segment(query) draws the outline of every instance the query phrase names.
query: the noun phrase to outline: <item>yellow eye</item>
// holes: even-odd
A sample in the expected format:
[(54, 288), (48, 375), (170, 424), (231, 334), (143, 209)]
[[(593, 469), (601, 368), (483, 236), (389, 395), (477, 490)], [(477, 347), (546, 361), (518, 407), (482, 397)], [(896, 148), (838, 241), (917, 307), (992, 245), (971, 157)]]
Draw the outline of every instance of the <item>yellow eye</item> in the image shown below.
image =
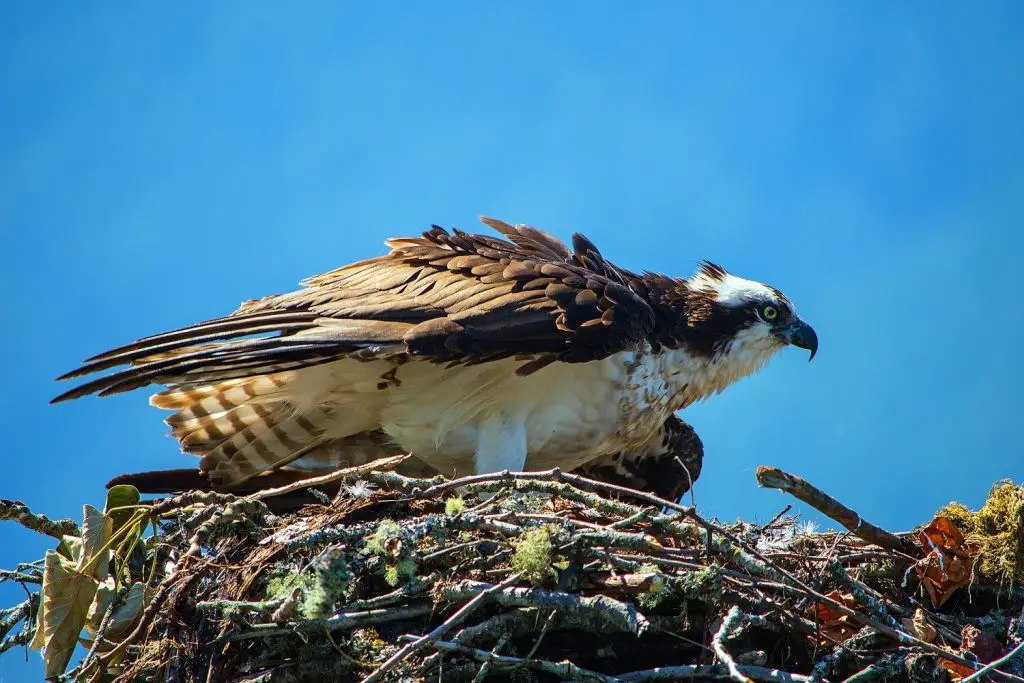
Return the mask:
[(773, 306), (769, 305), (765, 306), (762, 312), (764, 318), (770, 321), (776, 319), (778, 316), (778, 310)]

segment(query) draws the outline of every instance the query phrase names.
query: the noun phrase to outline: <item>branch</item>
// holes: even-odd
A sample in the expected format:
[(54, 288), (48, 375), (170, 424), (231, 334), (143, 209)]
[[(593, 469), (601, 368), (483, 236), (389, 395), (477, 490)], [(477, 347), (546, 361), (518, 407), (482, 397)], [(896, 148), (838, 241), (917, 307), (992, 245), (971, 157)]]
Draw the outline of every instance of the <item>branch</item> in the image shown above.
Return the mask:
[[(638, 612), (632, 604), (623, 603), (603, 595), (583, 597), (567, 593), (536, 588), (517, 587), (504, 589), (493, 594), (492, 599), (503, 606), (553, 608), (563, 612), (590, 613), (619, 630), (630, 632), (638, 636), (644, 633), (650, 625), (646, 617)], [(439, 589), (439, 596), (446, 600), (455, 601), (492, 589), (493, 585), (471, 580), (463, 580), (451, 586)]]
[(577, 666), (568, 660), (556, 663), (550, 661), (498, 655), (487, 651), (460, 645), (452, 642), (442, 641), (434, 641), (428, 646), (439, 650), (461, 654), (469, 657), (481, 663), (489, 663), (493, 666), (504, 668), (516, 668), (523, 667), (544, 672), (558, 677), (563, 680), (602, 683), (617, 683), (622, 677), (614, 677)]
[[(719, 679), (728, 679), (733, 678), (728, 670), (720, 665), (683, 665), (679, 666), (660, 667), (655, 669), (639, 671), (617, 675), (616, 680), (632, 683), (645, 683), (649, 681), (673, 681)], [(773, 683), (804, 683), (810, 679), (806, 676), (758, 666), (737, 664), (736, 669), (749, 680)]]
[(357, 478), (370, 472), (388, 470), (396, 466), (408, 458), (408, 455), (397, 455), (368, 462), (362, 465), (337, 470), (324, 475), (307, 478), (276, 488), (261, 490), (247, 496), (248, 500), (259, 500), (325, 484), (340, 480)]
[(1010, 661), (1024, 650), (1024, 641), (1006, 655), (986, 665), (966, 678), (962, 679), (961, 683), (971, 683), (979, 679), (984, 675), (992, 673), (997, 673), (996, 668), (1005, 664)]
[(52, 520), (42, 514), (34, 513), (23, 503), (19, 501), (0, 499), (0, 520), (12, 520), (31, 530), (48, 535), (60, 540), (66, 535), (76, 536), (81, 535), (81, 531), (77, 523), (69, 519)]
[(756, 477), (760, 486), (785, 491), (841, 524), (862, 540), (888, 549), (914, 556), (918, 555), (918, 550), (909, 539), (899, 537), (864, 520), (859, 514), (803, 479), (776, 468), (761, 466), (757, 468)]
[(340, 613), (325, 620), (321, 619), (308, 620), (284, 625), (275, 623), (257, 624), (248, 631), (225, 634), (218, 642), (226, 642), (285, 635), (296, 635), (300, 633), (320, 632), (326, 627), (329, 631), (348, 630), (374, 624), (415, 618), (433, 613), (434, 607), (428, 603), (422, 603), (386, 609), (374, 609), (355, 612)]
[(741, 673), (732, 657), (725, 648), (724, 641), (730, 630), (742, 623), (744, 615), (737, 606), (732, 606), (710, 642), (717, 657), (726, 665), (730, 678), (739, 683), (752, 683), (750, 678)]
[(362, 683), (375, 683), (381, 680), (385, 674), (423, 647), (438, 639), (453, 627), (462, 621), (494, 595), (514, 583), (520, 577), (521, 573), (517, 572), (501, 583), (493, 586), (477, 594), (445, 621), (429, 633), (404, 646), (397, 652), (380, 665), (376, 670), (362, 680)]

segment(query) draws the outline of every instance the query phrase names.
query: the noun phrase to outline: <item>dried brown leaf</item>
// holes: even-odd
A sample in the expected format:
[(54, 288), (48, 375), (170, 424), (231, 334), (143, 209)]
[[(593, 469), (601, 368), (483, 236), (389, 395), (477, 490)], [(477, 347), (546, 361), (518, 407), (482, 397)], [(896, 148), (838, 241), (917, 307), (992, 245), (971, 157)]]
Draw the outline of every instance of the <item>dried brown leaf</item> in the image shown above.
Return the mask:
[[(859, 624), (844, 613), (827, 604), (818, 602), (811, 606), (808, 611), (817, 621), (822, 634), (827, 638), (838, 642), (842, 642), (853, 636), (860, 628)], [(855, 609), (860, 605), (851, 594), (842, 592), (838, 590), (834, 590), (825, 596), (851, 609)]]
[(945, 603), (956, 590), (969, 584), (977, 548), (967, 543), (963, 535), (948, 517), (940, 516), (935, 518), (923, 529), (918, 533), (918, 541), (928, 554), (915, 565), (915, 569), (933, 605), (938, 607)]

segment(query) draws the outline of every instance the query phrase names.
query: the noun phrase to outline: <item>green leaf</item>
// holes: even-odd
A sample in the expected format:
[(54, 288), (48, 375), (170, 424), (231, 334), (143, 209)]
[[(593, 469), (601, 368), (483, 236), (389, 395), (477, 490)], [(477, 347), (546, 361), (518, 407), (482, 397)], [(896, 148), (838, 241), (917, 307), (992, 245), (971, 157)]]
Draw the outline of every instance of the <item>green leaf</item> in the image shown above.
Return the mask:
[(82, 541), (81, 537), (66, 535), (65, 534), (57, 548), (57, 552), (67, 559), (73, 562), (77, 562), (81, 556), (82, 550)]
[(79, 571), (92, 574), (99, 581), (105, 579), (109, 573), (110, 551), (105, 547), (110, 538), (112, 531), (112, 520), (96, 508), (86, 504), (83, 508), (83, 521), (82, 552), (78, 559), (77, 567)]
[[(122, 603), (115, 608), (108, 622), (104, 635), (106, 640), (116, 642), (128, 634), (146, 606), (155, 594), (155, 589), (146, 586), (140, 582), (135, 582), (129, 589)], [(109, 578), (99, 586), (84, 628), (90, 637), (94, 639), (105, 614), (116, 594), (113, 579)]]
[(44, 677), (50, 679), (63, 674), (73, 654), (99, 583), (90, 575), (80, 572), (77, 566), (50, 549), (45, 557), (41, 605), (39, 609), (37, 630), (30, 647), (43, 647)]
[(86, 505), (83, 509), (82, 537), (65, 536), (60, 545), (66, 553), (50, 550), (45, 555), (41, 602), (37, 616), (37, 629), (30, 646), (34, 648), (43, 647), (45, 678), (50, 679), (63, 674), (78, 642), (78, 638), (86, 622), (99, 585), (109, 572), (109, 549), (105, 548), (110, 538), (112, 521), (93, 506)]
[(114, 533), (130, 520), (136, 511), (129, 506), (136, 506), (140, 500), (140, 493), (137, 488), (131, 485), (115, 485), (108, 490), (104, 512), (112, 518)]

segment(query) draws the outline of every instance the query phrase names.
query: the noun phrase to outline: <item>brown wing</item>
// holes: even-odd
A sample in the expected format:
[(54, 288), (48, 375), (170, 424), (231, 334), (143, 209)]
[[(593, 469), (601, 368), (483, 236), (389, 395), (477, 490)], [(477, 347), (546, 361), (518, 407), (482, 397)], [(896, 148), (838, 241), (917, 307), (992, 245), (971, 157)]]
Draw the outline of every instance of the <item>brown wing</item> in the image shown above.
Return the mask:
[(102, 397), (155, 383), (193, 385), (261, 375), (309, 366), (349, 356), (363, 358), (407, 354), (447, 363), (475, 363), (516, 356), (530, 360), (519, 371), (526, 374), (552, 361), (581, 362), (602, 358), (650, 336), (655, 321), (651, 306), (630, 287), (628, 274), (605, 261), (589, 241), (577, 235), (575, 252), (542, 231), (489, 221), (513, 241), (433, 227), (418, 238), (396, 238), (386, 242), (392, 249), (388, 255), (355, 263), (305, 281), (303, 290), (248, 302), (232, 315), (140, 340), (95, 357), (60, 380), (127, 365), (132, 367), (90, 381), (56, 398), (55, 402), (98, 392)]

